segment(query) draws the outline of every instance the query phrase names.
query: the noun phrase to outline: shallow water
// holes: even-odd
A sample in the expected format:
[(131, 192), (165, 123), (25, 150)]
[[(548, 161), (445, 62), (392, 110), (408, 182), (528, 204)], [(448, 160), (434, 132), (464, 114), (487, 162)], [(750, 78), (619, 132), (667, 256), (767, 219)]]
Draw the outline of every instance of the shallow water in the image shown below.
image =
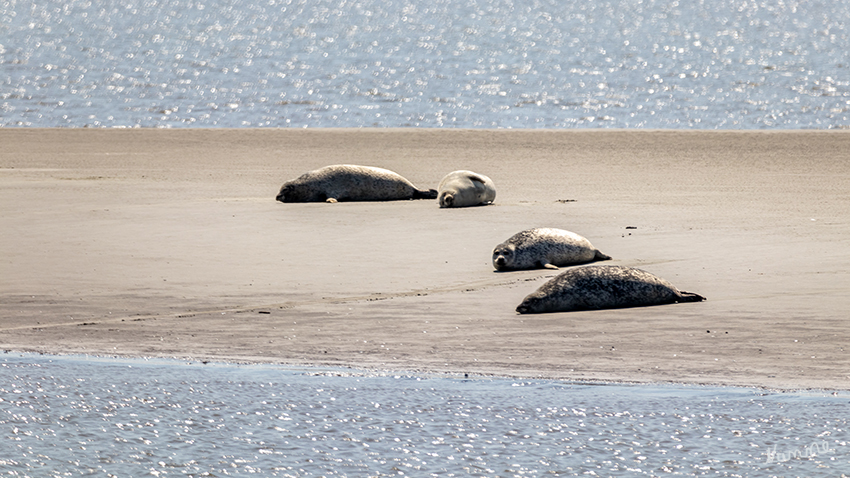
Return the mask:
[(130, 0), (118, 3), (105, 0), (0, 0), (0, 126), (50, 126), (392, 127), (551, 128), (574, 127), (746, 129), (775, 128), (834, 128), (850, 126), (850, 3), (829, 1), (774, 1), (728, 0), (690, 2), (643, 0), (557, 1), (337, 0)]
[(8, 354), (0, 357), (0, 475), (21, 476), (97, 475), (116, 476), (223, 476), (257, 474), (264, 476), (527, 476), (588, 474), (592, 476), (679, 475), (709, 474), (722, 476), (777, 475), (829, 475), (850, 469), (847, 397), (820, 393), (777, 393), (754, 389), (681, 386), (595, 385), (554, 381), (445, 377), (336, 370), (191, 363), (166, 360), (132, 360)]

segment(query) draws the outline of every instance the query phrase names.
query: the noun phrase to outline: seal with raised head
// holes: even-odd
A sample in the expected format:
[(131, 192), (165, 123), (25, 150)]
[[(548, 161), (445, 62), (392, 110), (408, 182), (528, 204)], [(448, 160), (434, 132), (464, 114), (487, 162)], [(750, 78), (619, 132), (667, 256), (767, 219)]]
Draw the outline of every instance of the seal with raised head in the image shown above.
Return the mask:
[(556, 269), (561, 266), (572, 265), (604, 260), (611, 260), (610, 256), (604, 254), (597, 249), (584, 237), (572, 232), (560, 229), (550, 228), (535, 228), (519, 232), (494, 248), (492, 258), (493, 265), (497, 271), (517, 270), (543, 268)]
[(534, 292), (528, 295), (515, 310), (521, 314), (636, 307), (686, 302), (696, 302), (706, 300), (698, 294), (681, 291), (667, 281), (640, 269), (621, 266), (585, 266), (567, 270), (547, 282)]
[(387, 201), (411, 199), (433, 199), (437, 197), (437, 190), (424, 190), (416, 188), (409, 180), (390, 170), (374, 167), (354, 165), (331, 165), (308, 172), (295, 179), (285, 182), (275, 200), (283, 202)]
[(494, 201), (496, 194), (495, 186), (492, 180), (487, 176), (466, 170), (458, 170), (448, 174), (439, 182), (438, 193), (439, 204), (441, 208), (474, 206), (490, 204)]

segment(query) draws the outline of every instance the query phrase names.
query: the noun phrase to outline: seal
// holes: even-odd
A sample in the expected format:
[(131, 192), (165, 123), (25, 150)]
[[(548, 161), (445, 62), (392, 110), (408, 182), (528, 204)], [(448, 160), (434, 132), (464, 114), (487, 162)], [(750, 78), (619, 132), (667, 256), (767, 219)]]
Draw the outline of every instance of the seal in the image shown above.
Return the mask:
[(558, 269), (558, 267), (612, 259), (597, 249), (584, 237), (572, 232), (560, 229), (548, 228), (535, 228), (519, 232), (494, 248), (492, 258), (493, 265), (497, 271), (520, 270), (541, 268)]
[(277, 202), (304, 202), (373, 201), (386, 201), (412, 199), (436, 199), (437, 191), (432, 189), (428, 190), (418, 189), (409, 181), (395, 172), (382, 168), (354, 165), (330, 165), (308, 172), (295, 179), (285, 182), (276, 197)]
[(438, 188), (439, 204), (441, 208), (474, 206), (490, 204), (494, 201), (496, 194), (495, 186), (492, 180), (487, 176), (466, 170), (459, 170), (447, 174), (440, 182)]
[(681, 291), (667, 281), (640, 269), (621, 266), (585, 266), (567, 270), (547, 282), (534, 292), (528, 295), (515, 310), (521, 314), (636, 307), (666, 304), (681, 302), (697, 302), (706, 299), (698, 294)]

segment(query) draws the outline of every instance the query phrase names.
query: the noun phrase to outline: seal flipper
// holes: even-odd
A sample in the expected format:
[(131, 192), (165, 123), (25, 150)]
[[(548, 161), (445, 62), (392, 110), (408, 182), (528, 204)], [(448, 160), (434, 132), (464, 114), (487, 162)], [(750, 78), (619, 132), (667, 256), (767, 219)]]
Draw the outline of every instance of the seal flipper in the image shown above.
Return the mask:
[(677, 302), (698, 302), (706, 300), (706, 298), (697, 294), (684, 291), (679, 291), (680, 296)]
[(613, 258), (612, 257), (602, 253), (601, 251), (597, 250), (596, 249), (595, 254), (594, 261), (599, 261), (610, 260)]
[(543, 263), (541, 260), (540, 263), (543, 268), (557, 270), (559, 269), (559, 267), (547, 262), (548, 263)]
[(434, 189), (422, 190), (418, 190), (418, 189), (414, 191), (412, 199), (436, 199), (438, 195), (438, 191)]

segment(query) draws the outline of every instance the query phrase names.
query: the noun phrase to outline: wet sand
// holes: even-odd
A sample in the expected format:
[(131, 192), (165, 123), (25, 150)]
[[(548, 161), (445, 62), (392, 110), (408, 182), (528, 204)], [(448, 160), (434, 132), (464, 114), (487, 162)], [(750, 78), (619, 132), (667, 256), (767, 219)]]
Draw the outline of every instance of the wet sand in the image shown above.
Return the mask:
[[(382, 369), (629, 382), (674, 382), (760, 386), (781, 389), (850, 389), (850, 359), (845, 341), (850, 333), (850, 132), (804, 131), (759, 132), (654, 131), (522, 131), (409, 129), (247, 130), (198, 129), (164, 130), (0, 129), (0, 346), (3, 350), (345, 366)], [(642, 268), (709, 299), (705, 302), (630, 309), (520, 316), (513, 311), (523, 297), (558, 273), (550, 270), (496, 273), (489, 260), (493, 246), (529, 227), (560, 227), (583, 235), (617, 264)], [(430, 201), (283, 205), (273, 199), (282, 183), (309, 170), (335, 163), (374, 165), (394, 170), (421, 187), (435, 188), (445, 173), (466, 168), (491, 176), (499, 191), (493, 206), (447, 210)]]

